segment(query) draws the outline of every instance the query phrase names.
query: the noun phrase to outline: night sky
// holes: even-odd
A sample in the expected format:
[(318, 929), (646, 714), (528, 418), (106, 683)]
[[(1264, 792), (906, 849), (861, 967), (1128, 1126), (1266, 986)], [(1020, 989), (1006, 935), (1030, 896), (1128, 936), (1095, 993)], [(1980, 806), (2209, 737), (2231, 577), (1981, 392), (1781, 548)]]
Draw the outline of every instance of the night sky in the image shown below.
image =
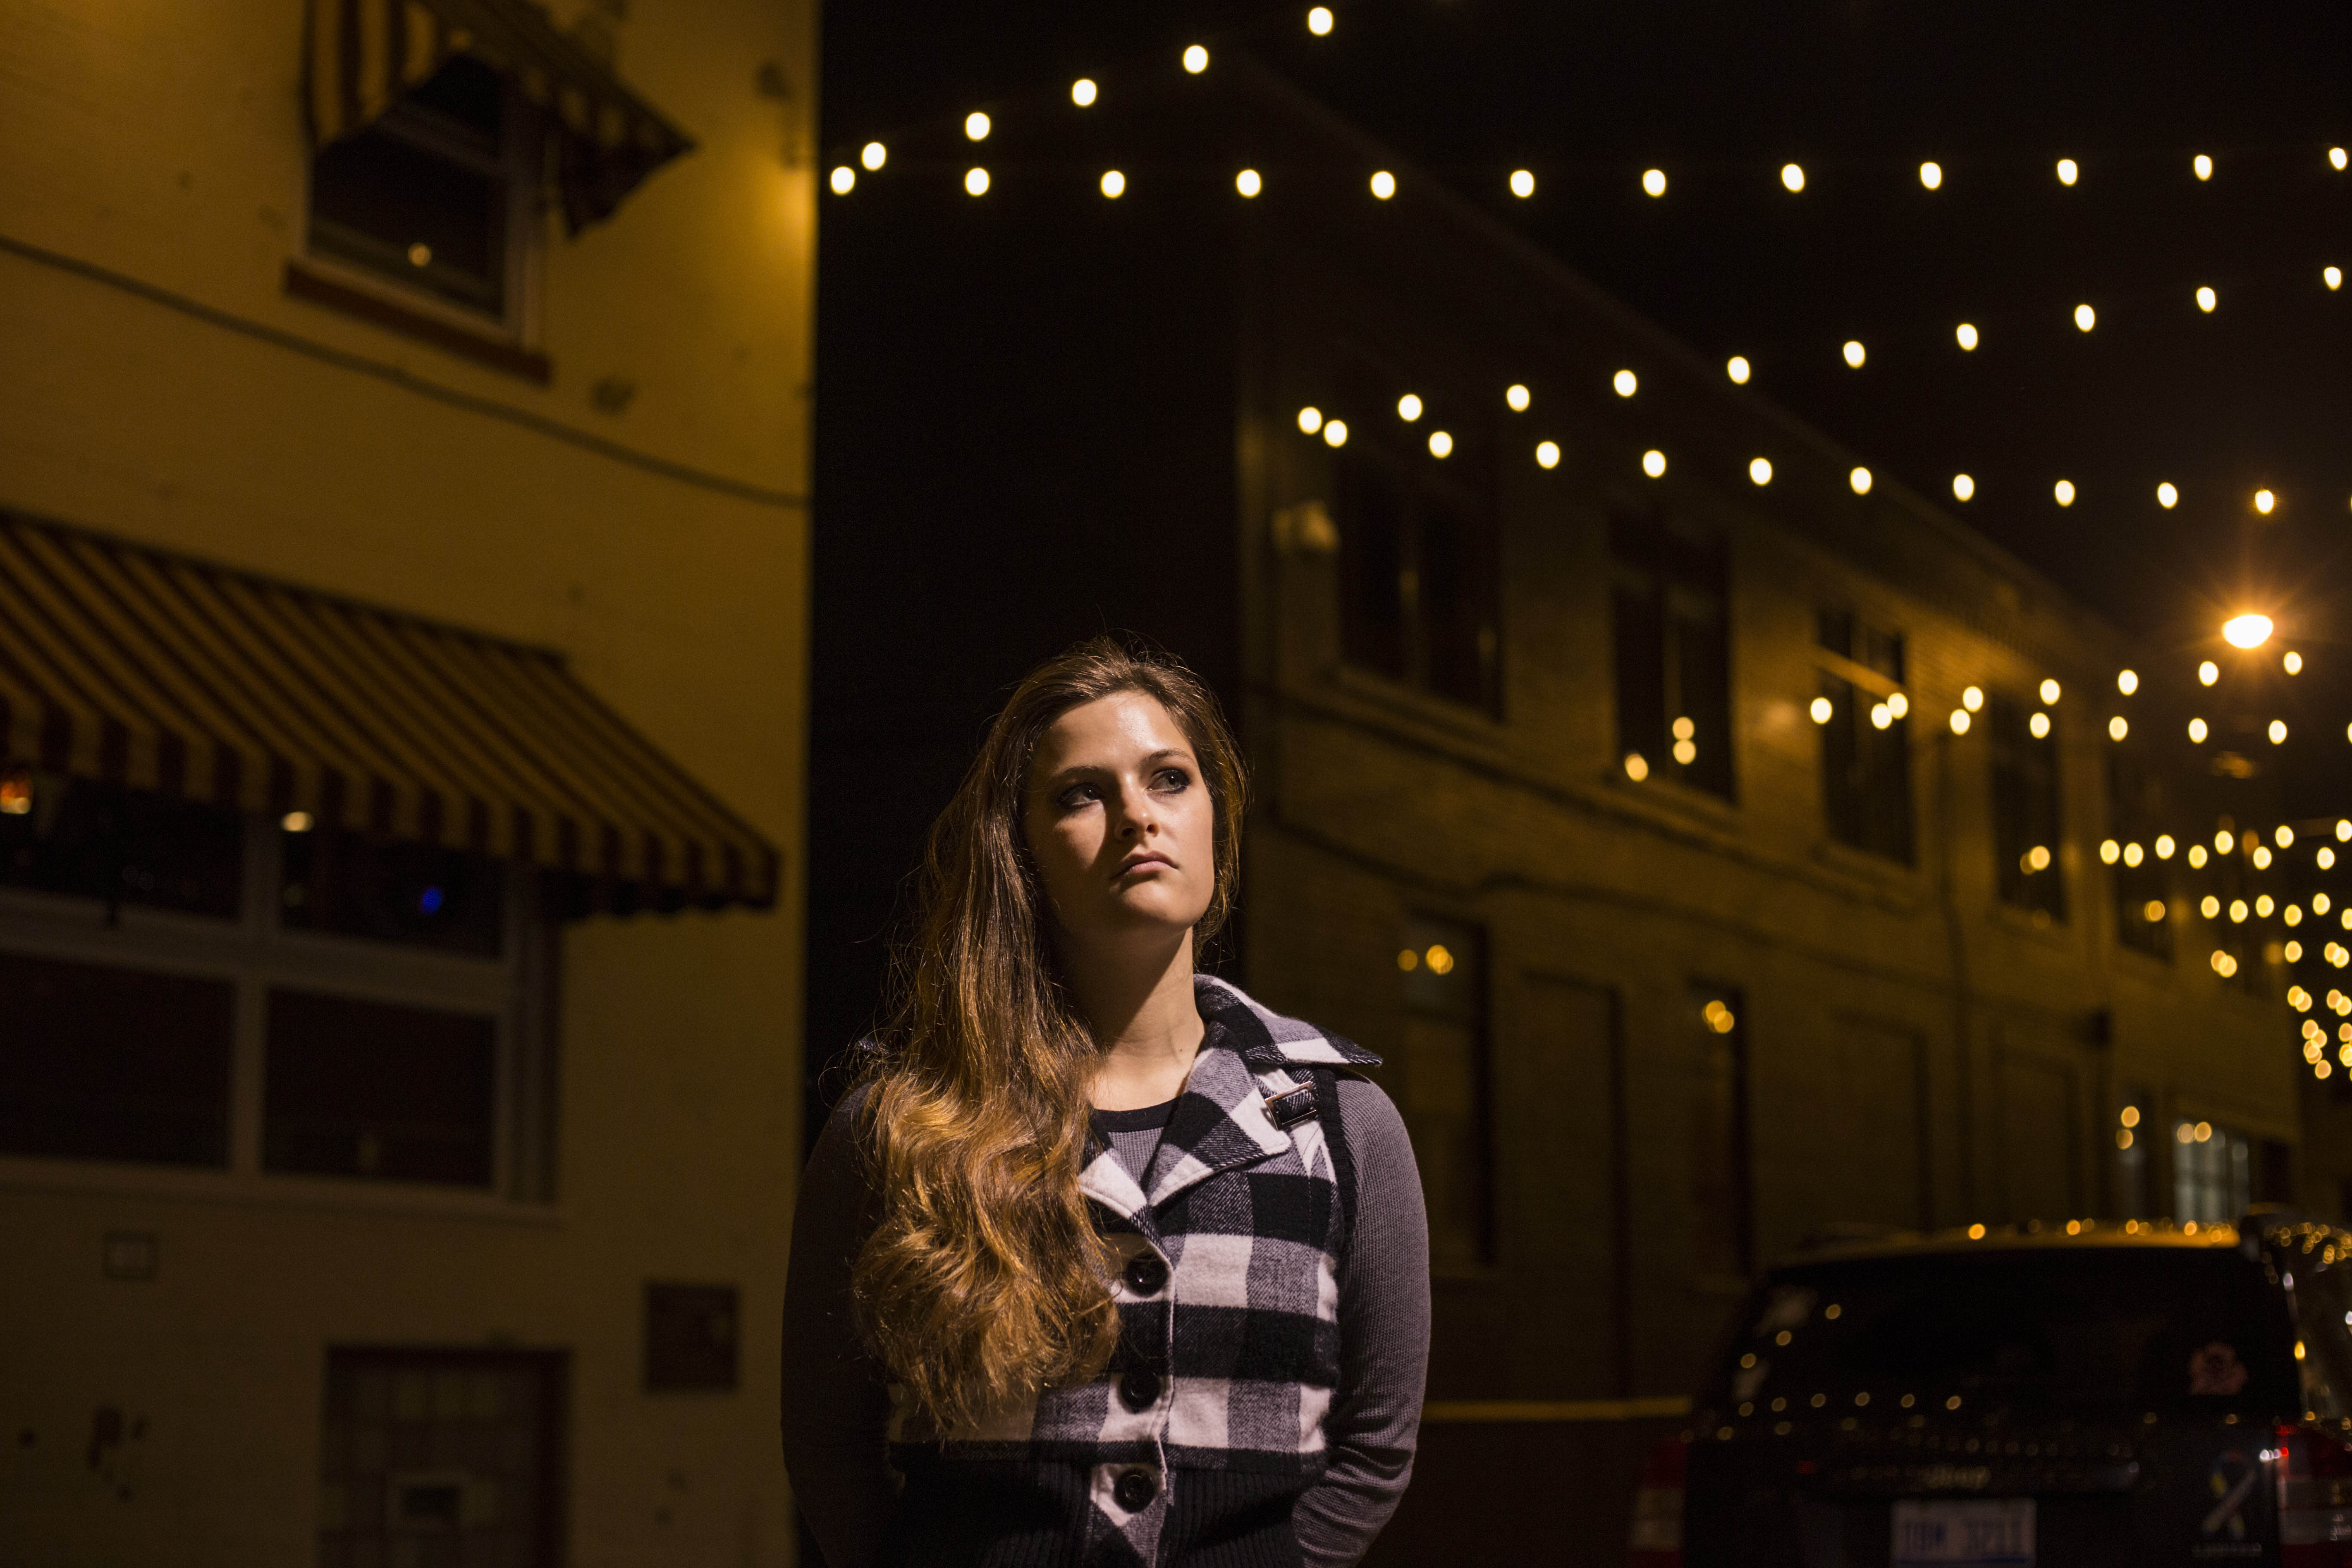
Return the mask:
[[(828, 164), (867, 141), (957, 123), (969, 110), (1040, 113), (1083, 74), (1114, 92), (1139, 72), (1168, 73), (1185, 44), (1253, 50), (1402, 150), (1405, 175), (1446, 179), (1717, 362), (1738, 353), (1755, 363), (1753, 386), (1854, 448), (1875, 472), (1935, 498), (2116, 619), (2187, 658), (2228, 607), (2269, 608), (2307, 653), (2352, 643), (2352, 289), (2329, 293), (2321, 268), (2352, 265), (2352, 176), (2329, 166), (2328, 148), (2352, 142), (2352, 6), (2212, 5), (1559, 4), (1532, 0), (1355, 0), (1318, 39), (1300, 5), (989, 5), (870, 0), (827, 13), (824, 115)], [(1538, 178), (1533, 199), (1514, 199), (1507, 177), (1523, 166)], [(1641, 174), (1654, 165), (1670, 177), (1663, 200), (1641, 193)], [(1805, 169), (1803, 194), (1786, 192), (1779, 170), (1791, 160)], [(1963, 320), (1983, 334), (1973, 354), (1954, 341)], [(1952, 502), (1951, 479), (1973, 477), (1975, 500)], [(1924, 159), (1942, 165), (1941, 189), (1922, 188)], [(2280, 498), (2268, 520), (2251, 502), (2266, 486)], [(1858, 372), (1841, 354), (1848, 338), (1868, 350)], [(2183, 497), (2169, 512), (2155, 498), (2168, 479)], [(2054, 173), (2062, 155), (2082, 170), (2071, 189)], [(2079, 488), (2070, 509), (2053, 499), (2059, 478)], [(2088, 335), (2072, 319), (2084, 301), (2098, 314)], [(2214, 312), (2198, 310), (2199, 285), (2218, 290)], [(2192, 173), (2197, 153), (2215, 161), (2210, 182)]]

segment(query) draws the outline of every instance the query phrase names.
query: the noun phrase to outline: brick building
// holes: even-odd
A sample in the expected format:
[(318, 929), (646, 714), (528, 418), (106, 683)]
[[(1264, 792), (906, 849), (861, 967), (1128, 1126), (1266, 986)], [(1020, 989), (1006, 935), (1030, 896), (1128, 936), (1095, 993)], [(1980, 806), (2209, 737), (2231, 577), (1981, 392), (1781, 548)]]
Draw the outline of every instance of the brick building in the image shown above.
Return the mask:
[[(1181, 653), (1224, 692), (1256, 771), (1240, 931), (1223, 961), (1255, 992), (1380, 1050), (1418, 1148), (1433, 1222), (1438, 1328), (1421, 1481), (1380, 1552), (1398, 1563), (1474, 1543), (1614, 1550), (1629, 1479), (1751, 1270), (1827, 1226), (2028, 1222), (2136, 1212), (2214, 1219), (2294, 1186), (2298, 1077), (2276, 925), (2206, 919), (2199, 895), (2258, 889), (2251, 837), (2208, 849), (2217, 821), (2274, 822), (2262, 782), (2219, 775), (2171, 747), (2187, 711), (2127, 639), (1926, 499), (1855, 475), (1862, 463), (1243, 58), (1195, 79), (1165, 66), (1103, 85), (1100, 110), (1050, 98), (999, 106), (985, 146), (915, 139), (829, 208), (821, 327), (814, 882), (812, 1062), (867, 1016), (897, 885), (989, 710), (1029, 662), (1104, 626), (1136, 628)], [(1533, 1464), (1553, 1480), (1502, 1499), (1479, 1472)]]

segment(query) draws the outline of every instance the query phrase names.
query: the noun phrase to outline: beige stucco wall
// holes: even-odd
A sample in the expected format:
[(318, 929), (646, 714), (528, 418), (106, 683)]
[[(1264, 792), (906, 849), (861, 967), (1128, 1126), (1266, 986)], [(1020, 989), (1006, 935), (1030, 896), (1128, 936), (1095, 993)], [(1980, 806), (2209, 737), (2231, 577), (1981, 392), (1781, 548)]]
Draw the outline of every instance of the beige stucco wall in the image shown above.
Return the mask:
[[(814, 109), (815, 7), (809, 0), (636, 0), (618, 27), (620, 72), (698, 141), (697, 152), (656, 174), (609, 223), (571, 241), (549, 219), (540, 307), (553, 382), (543, 389), (282, 294), (284, 263), (300, 250), (305, 177), (299, 1), (0, 0), (0, 503), (563, 650), (579, 677), (785, 851), (785, 895), (776, 911), (589, 920), (563, 936), (560, 1198), (551, 1211), (451, 1206), (387, 1193), (290, 1203), (257, 1178), (232, 1193), (108, 1168), (68, 1182), (1, 1171), (0, 1563), (306, 1563), (315, 1560), (320, 1379), (329, 1343), (514, 1344), (572, 1350), (570, 1561), (578, 1563), (790, 1562), (789, 1515), (774, 1436), (775, 1323), (798, 1143), (801, 835), (805, 721), (807, 395), (816, 172), (806, 162)], [(735, 1394), (650, 1396), (641, 1391), (642, 1287), (648, 1279), (738, 1283), (745, 1314), (741, 1388)], [(84, 1462), (94, 1408), (145, 1416), (126, 1499)], [(100, 1238), (115, 1228), (160, 1236), (161, 1277), (137, 1285), (101, 1278)], [(637, 396), (617, 417), (593, 409), (588, 389), (606, 374), (634, 380)], [(761, 64), (779, 67), (787, 97), (756, 89)]]

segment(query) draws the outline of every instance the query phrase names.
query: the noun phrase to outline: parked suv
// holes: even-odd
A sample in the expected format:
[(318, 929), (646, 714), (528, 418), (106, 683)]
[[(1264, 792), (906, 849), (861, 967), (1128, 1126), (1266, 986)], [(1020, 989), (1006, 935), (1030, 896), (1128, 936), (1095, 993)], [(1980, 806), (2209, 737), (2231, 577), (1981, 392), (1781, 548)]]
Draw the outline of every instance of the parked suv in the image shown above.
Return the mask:
[(1814, 1251), (1772, 1270), (1741, 1309), (1684, 1432), (1654, 1452), (1636, 1502), (1632, 1545), (1635, 1568), (1915, 1568), (1927, 1564), (2015, 1568), (2231, 1563), (2352, 1566), (2352, 1233), (2279, 1211), (2255, 1210), (2237, 1226), (2084, 1221), (1914, 1235)]

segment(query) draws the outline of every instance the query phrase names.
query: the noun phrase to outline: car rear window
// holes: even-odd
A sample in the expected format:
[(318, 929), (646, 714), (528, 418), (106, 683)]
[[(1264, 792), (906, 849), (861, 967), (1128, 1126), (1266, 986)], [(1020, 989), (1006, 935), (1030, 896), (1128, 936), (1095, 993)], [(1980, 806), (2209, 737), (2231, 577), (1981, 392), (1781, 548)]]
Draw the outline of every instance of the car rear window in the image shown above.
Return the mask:
[(2259, 1265), (2236, 1253), (2170, 1248), (2089, 1248), (1852, 1259), (1782, 1268), (1748, 1306), (1711, 1394), (1715, 1404), (1799, 1412), (1874, 1405), (1926, 1411), (1988, 1405), (2074, 1413), (2269, 1411), (2299, 1408), (2291, 1321)]

